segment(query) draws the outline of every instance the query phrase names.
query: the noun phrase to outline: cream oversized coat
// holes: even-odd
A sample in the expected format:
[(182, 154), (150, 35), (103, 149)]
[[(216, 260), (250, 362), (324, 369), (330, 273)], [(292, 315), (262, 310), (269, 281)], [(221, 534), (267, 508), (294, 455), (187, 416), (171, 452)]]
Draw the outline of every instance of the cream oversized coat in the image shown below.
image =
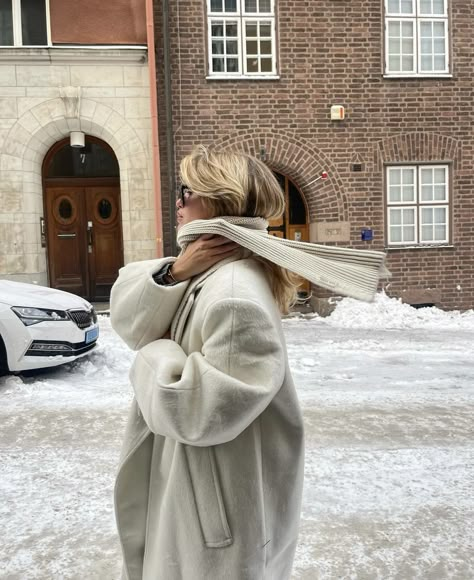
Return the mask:
[[(169, 259), (132, 263), (122, 269), (111, 293), (111, 325), (132, 349), (139, 350), (129, 375), (136, 395), (130, 414), (115, 491), (116, 518), (124, 557), (124, 577), (130, 580), (286, 580), (290, 578), (299, 525), (303, 475), (303, 436), (302, 419), (288, 364), (280, 317), (261, 265), (252, 258), (222, 263), (198, 277), (174, 286), (159, 286), (151, 278)], [(173, 340), (160, 339), (172, 325)]]

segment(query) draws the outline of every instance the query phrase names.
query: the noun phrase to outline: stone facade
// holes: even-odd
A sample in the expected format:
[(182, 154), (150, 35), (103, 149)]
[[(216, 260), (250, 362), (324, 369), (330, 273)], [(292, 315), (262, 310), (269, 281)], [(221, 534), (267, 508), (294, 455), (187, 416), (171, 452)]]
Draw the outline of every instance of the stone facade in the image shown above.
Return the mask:
[[(385, 287), (387, 292), (413, 303), (434, 303), (445, 308), (471, 309), (474, 299), (473, 217), (474, 213), (474, 152), (472, 92), (473, 88), (472, 31), (474, 24), (474, 1), (448, 1), (449, 16), (451, 75), (443, 78), (385, 78), (383, 72), (384, 44), (383, 0), (297, 2), (290, 0), (277, 0), (278, 80), (220, 80), (208, 78), (207, 62), (206, 3), (201, 0), (190, 0), (186, 4), (170, 3), (171, 86), (173, 98), (173, 128), (177, 161), (197, 143), (212, 144), (220, 148), (235, 148), (262, 156), (273, 169), (288, 176), (301, 190), (308, 206), (312, 232), (319, 232), (317, 224), (324, 224), (325, 231), (343, 232), (337, 243), (366, 249), (387, 250), (392, 279)], [(442, 247), (386, 248), (384, 167), (387, 163), (411, 163), (443, 162), (451, 167), (451, 242)], [(168, 187), (164, 106), (164, 74), (160, 64), (157, 70), (160, 120), (160, 139), (164, 220), (169, 218), (173, 196)], [(161, 4), (158, 0), (155, 4), (155, 16), (158, 63), (163, 62)], [(344, 105), (346, 114), (344, 121), (331, 121), (331, 105)], [(372, 241), (360, 241), (363, 228), (373, 229)], [(325, 169), (330, 177), (324, 181), (313, 181)], [(328, 294), (314, 289), (319, 298)], [(352, 170), (356, 163), (361, 171)]]
[[(41, 49), (1, 49), (0, 54), (0, 277), (48, 285), (46, 250), (41, 247), (40, 218), (43, 214), (42, 162), (52, 145), (77, 130), (101, 139), (111, 146), (119, 162), (125, 262), (156, 257), (155, 218), (151, 154), (151, 126), (149, 76), (145, 49), (69, 49), (56, 47)], [(67, 98), (75, 94), (75, 107)]]

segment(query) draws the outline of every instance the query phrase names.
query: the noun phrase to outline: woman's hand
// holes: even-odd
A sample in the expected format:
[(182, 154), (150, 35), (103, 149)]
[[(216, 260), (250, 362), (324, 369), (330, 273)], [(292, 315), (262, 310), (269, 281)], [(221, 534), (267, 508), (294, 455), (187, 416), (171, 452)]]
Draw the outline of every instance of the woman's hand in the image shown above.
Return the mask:
[(174, 263), (171, 269), (171, 274), (176, 281), (183, 281), (199, 274), (205, 271), (218, 262), (234, 255), (241, 249), (239, 245), (222, 236), (209, 234), (205, 234), (193, 242), (189, 243), (185, 250), (177, 259)]

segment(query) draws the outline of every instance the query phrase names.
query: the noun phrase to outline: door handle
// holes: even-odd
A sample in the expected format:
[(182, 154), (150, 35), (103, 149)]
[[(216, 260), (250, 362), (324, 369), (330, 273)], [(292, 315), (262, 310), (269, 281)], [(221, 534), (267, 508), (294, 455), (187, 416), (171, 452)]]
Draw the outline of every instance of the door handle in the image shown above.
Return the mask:
[(57, 237), (60, 238), (74, 238), (76, 237), (76, 233), (70, 233), (68, 234), (57, 234)]
[(87, 226), (88, 250), (88, 253), (92, 253), (93, 239), (93, 223), (92, 221), (88, 221)]

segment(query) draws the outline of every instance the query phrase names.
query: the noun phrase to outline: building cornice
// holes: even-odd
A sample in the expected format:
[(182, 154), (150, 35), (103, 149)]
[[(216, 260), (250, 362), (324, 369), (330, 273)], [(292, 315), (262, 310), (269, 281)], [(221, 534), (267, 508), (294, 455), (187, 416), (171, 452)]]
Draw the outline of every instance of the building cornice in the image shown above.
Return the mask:
[(60, 45), (62, 46), (40, 47), (42, 48), (31, 47), (0, 48), (0, 63), (17, 64), (23, 63), (34, 64), (95, 64), (144, 64), (147, 60), (147, 47), (142, 45), (136, 46), (108, 46)]

